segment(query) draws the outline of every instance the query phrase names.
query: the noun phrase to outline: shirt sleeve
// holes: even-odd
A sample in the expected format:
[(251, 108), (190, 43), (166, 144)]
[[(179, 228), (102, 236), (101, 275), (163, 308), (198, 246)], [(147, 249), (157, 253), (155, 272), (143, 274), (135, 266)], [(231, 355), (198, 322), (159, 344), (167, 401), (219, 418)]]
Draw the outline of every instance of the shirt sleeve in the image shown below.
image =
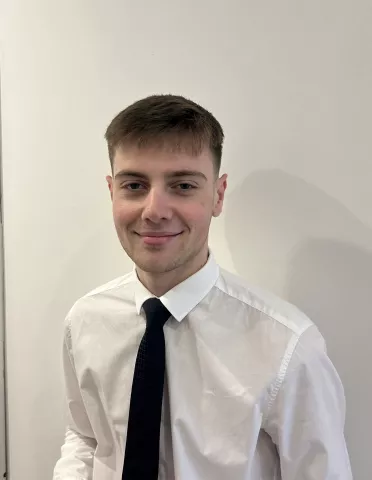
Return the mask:
[(66, 321), (65, 336), (63, 347), (63, 364), (67, 402), (68, 410), (67, 408), (68, 420), (65, 437), (65, 441), (61, 449), (61, 456), (56, 465), (54, 471), (53, 480), (91, 480), (93, 475), (93, 465), (94, 453), (97, 445), (88, 416), (86, 412), (77, 377), (74, 362), (71, 345), (71, 333), (70, 324)]
[(344, 435), (345, 411), (345, 400), (343, 386), (334, 366), (327, 355), (324, 340), (316, 327), (312, 326), (301, 335), (287, 364), (285, 359), (281, 374), (283, 378), (277, 394), (271, 405), (265, 424), (265, 429), (276, 445), (279, 452), (282, 480), (352, 480), (351, 468)]

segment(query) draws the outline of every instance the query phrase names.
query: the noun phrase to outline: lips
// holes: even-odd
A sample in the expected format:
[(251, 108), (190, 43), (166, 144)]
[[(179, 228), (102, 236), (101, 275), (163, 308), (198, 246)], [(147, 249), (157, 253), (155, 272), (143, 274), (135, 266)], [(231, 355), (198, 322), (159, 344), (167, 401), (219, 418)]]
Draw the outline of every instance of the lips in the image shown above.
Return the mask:
[(175, 236), (179, 234), (180, 233), (154, 233), (147, 232), (143, 233), (141, 233), (137, 234), (140, 235), (142, 237), (162, 237)]
[(139, 236), (144, 243), (148, 245), (163, 245), (171, 241), (183, 232), (178, 233), (164, 232), (144, 232), (142, 233), (138, 233)]

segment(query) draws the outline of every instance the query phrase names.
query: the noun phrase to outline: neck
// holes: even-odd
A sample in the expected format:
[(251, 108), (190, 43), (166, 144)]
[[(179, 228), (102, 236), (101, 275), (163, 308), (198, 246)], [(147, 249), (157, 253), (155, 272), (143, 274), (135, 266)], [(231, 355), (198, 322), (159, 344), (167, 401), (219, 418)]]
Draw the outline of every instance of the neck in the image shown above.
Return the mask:
[(197, 272), (207, 263), (208, 257), (208, 248), (205, 252), (204, 248), (203, 251), (196, 257), (186, 265), (183, 265), (169, 272), (157, 273), (147, 272), (136, 267), (138, 277), (141, 282), (151, 293), (157, 297), (160, 297), (179, 284)]

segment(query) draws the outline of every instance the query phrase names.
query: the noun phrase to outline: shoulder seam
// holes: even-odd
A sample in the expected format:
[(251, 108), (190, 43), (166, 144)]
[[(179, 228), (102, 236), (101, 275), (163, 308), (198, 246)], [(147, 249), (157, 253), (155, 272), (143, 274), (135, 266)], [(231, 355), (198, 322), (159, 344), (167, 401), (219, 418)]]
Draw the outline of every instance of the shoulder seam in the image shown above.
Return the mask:
[(66, 316), (65, 322), (64, 339), (64, 343), (67, 348), (68, 355), (69, 355), (71, 361), (72, 347), (72, 333), (71, 328), (72, 330), (70, 313)]
[(290, 362), (303, 334), (310, 328), (315, 327), (311, 324), (302, 329), (301, 333), (293, 333), (285, 351), (279, 370), (273, 382), (273, 389), (263, 417), (263, 424), (266, 422), (274, 403), (279, 392), (283, 384), (287, 374)]
[(294, 334), (293, 335), (288, 344), (285, 352), (277, 375), (273, 383), (273, 390), (270, 396), (269, 402), (268, 402), (265, 414), (264, 413), (263, 423), (265, 423), (268, 417), (275, 400), (287, 374), (289, 364), (291, 359), (300, 339), (300, 335)]
[[(254, 307), (247, 301), (242, 300), (244, 299), (239, 298), (235, 295), (233, 295), (220, 287), (219, 285), (215, 284), (214, 286), (220, 291), (234, 299), (246, 305), (252, 306), (254, 308), (259, 311), (262, 311), (256, 307)], [(266, 312), (261, 312), (264, 313)]]
[[(271, 315), (267, 312), (255, 305), (254, 305), (250, 302), (240, 298), (223, 289), (218, 285), (216, 283), (215, 287), (220, 291), (232, 298), (248, 306), (265, 315), (270, 318), (276, 322), (278, 322), (282, 325), (290, 330), (294, 335), (298, 335), (299, 336), (307, 330), (311, 325), (305, 325), (302, 329), (296, 330), (292, 328), (284, 321), (279, 318), (279, 316), (275, 316)], [(285, 318), (285, 316), (282, 317)]]
[(126, 276), (122, 277), (119, 277), (120, 279), (119, 283), (113, 286), (102, 288), (105, 286), (98, 287), (92, 290), (81, 297), (82, 298), (92, 297), (101, 293), (103, 293), (111, 291), (119, 288), (123, 286), (132, 282), (132, 279), (128, 278), (128, 281), (124, 281)]

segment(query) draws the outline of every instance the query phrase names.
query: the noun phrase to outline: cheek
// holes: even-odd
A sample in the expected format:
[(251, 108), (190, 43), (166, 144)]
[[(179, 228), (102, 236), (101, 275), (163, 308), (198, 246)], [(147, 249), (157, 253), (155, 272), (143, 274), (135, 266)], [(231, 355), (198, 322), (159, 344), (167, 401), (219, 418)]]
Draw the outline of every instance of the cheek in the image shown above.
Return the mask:
[(129, 224), (134, 221), (137, 215), (137, 209), (132, 205), (125, 204), (122, 202), (114, 201), (112, 210), (114, 219), (116, 225), (125, 225)]
[(200, 230), (204, 228), (204, 229), (208, 228), (211, 220), (212, 214), (212, 206), (211, 202), (203, 201), (198, 203), (194, 204), (184, 212), (184, 218), (186, 219), (190, 226), (194, 226), (195, 228)]

